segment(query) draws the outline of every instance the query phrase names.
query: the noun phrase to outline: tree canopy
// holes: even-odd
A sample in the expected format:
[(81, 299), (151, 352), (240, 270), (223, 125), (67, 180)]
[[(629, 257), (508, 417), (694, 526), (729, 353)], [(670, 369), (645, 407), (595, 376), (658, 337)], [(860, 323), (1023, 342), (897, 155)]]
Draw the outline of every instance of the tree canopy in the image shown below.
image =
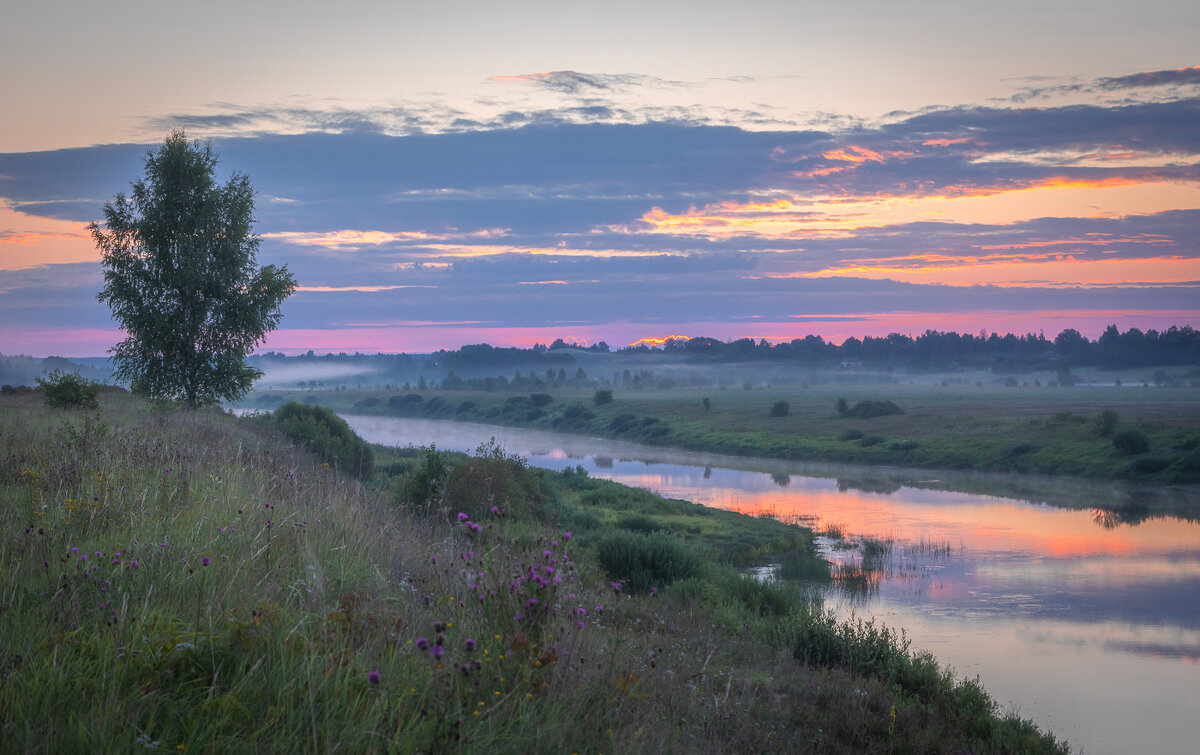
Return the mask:
[(286, 266), (257, 267), (258, 236), (252, 233), (254, 194), (248, 176), (235, 172), (223, 186), (216, 179), (218, 157), (209, 145), (188, 141), (185, 132), (176, 130), (145, 158), (145, 176), (132, 183), (130, 196), (120, 193), (103, 207), (104, 226), (94, 222), (88, 227), (102, 255), (104, 287), (97, 297), (108, 305), (128, 336), (111, 350), (117, 376), (149, 396), (180, 399), (192, 407), (244, 395), (261, 373), (246, 363), (246, 358), (279, 323), (281, 304), (297, 286)]

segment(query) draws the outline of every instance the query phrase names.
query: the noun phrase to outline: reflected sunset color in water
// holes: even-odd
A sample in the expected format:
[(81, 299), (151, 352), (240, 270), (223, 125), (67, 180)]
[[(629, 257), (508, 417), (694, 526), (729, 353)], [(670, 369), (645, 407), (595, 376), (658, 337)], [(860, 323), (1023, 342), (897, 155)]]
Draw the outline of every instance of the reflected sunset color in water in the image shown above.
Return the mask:
[[(961, 676), (978, 677), (1003, 708), (1011, 706), (1086, 753), (1192, 753), (1200, 732), (1200, 523), (1155, 513), (1144, 502), (1172, 495), (1159, 490), (1126, 489), (1114, 494), (1114, 486), (1055, 480), (1060, 507), (995, 496), (930, 489), (942, 473), (823, 465), (801, 473), (802, 465), (716, 457), (543, 432), (460, 423), (392, 418), (346, 417), (355, 430), (372, 442), (469, 451), (494, 436), (508, 451), (525, 455), (531, 465), (558, 469), (581, 466), (591, 474), (672, 497), (757, 516), (768, 515), (823, 530), (836, 525), (844, 539), (817, 538), (823, 554), (834, 564), (835, 586), (826, 592), (825, 604), (841, 616), (874, 619), (905, 632), (915, 650), (927, 650)], [(883, 556), (864, 557), (863, 537), (882, 542)], [(1031, 478), (1012, 478), (1013, 490), (1028, 490)], [(1193, 496), (1175, 510), (1197, 510)], [(762, 471), (746, 471), (721, 465), (751, 466)]]

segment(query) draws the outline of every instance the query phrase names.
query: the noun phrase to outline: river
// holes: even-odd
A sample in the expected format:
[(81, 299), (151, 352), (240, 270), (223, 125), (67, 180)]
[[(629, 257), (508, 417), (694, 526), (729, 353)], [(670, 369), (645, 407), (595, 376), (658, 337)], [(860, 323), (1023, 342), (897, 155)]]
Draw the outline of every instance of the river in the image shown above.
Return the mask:
[[(1086, 753), (1195, 753), (1200, 745), (1200, 523), (1200, 502), (1195, 491), (1171, 492), (1053, 479), (1017, 478), (781, 462), (713, 456), (547, 432), (435, 420), (345, 416), (353, 429), (370, 442), (396, 446), (436, 444), (441, 449), (469, 451), (493, 437), (509, 452), (524, 455), (532, 466), (560, 469), (580, 465), (592, 475), (715, 507), (843, 531), (844, 538), (818, 538), (822, 551), (844, 578), (825, 600), (840, 615), (875, 619), (905, 632), (914, 649), (927, 650), (961, 676), (978, 678), (1005, 710), (1013, 709)], [(880, 556), (863, 559), (862, 537), (872, 538)], [(986, 489), (986, 495), (937, 488)]]

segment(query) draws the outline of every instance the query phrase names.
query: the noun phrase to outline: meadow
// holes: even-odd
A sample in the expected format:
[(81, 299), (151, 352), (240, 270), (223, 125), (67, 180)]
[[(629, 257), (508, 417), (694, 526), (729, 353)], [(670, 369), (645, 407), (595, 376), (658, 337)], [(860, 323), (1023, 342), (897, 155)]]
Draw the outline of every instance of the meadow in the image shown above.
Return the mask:
[(753, 580), (738, 569), (769, 552), (789, 551), (816, 578), (809, 531), (721, 514), (588, 478), (576, 470), (546, 475), (494, 446), (465, 457), (426, 449), (357, 450), (348, 466), (341, 426), (320, 412), (240, 419), (216, 409), (185, 411), (109, 388), (92, 409), (47, 408), (39, 391), (0, 396), (0, 750), (11, 752), (109, 751), (616, 752), (1064, 752), (1066, 747), (995, 704), (978, 681), (959, 679), (927, 655), (911, 652), (902, 634), (873, 624), (840, 624), (795, 586)]
[(990, 374), (954, 374), (915, 381), (851, 380), (803, 386), (691, 387), (634, 390), (584, 388), (535, 393), (360, 388), (290, 392), (259, 392), (249, 405), (269, 408), (288, 398), (318, 403), (346, 413), (439, 418), (528, 427), (737, 456), (941, 469), (1060, 475), (1105, 480), (1128, 480), (1153, 484), (1194, 484), (1200, 481), (1200, 389), (1185, 385), (1168, 387), (1134, 384), (1051, 386), (1037, 379), (1007, 386)]

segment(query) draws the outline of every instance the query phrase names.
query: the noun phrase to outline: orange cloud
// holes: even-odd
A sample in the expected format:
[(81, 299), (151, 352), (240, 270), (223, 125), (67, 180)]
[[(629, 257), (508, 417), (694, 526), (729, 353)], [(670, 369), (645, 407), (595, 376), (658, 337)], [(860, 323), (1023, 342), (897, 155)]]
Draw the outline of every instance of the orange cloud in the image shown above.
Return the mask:
[(969, 137), (949, 139), (951, 138), (932, 139), (921, 142), (923, 146), (945, 147), (960, 144), (972, 143), (973, 140)]
[(15, 211), (4, 202), (0, 200), (0, 248), (4, 249), (0, 257), (0, 269), (9, 270), (24, 269), (41, 265), (98, 261), (101, 257), (89, 234), (82, 224), (26, 214)]
[(502, 237), (507, 233), (507, 229), (494, 228), (461, 233), (454, 231), (439, 233), (433, 233), (422, 231), (387, 231), (346, 229), (328, 232), (276, 232), (260, 234), (263, 239), (276, 239), (288, 243), (305, 246), (314, 246), (337, 250), (349, 250), (362, 246), (375, 246), (397, 243), (417, 243), (458, 239), (488, 239)]
[(678, 334), (659, 337), (644, 337), (630, 343), (629, 346), (634, 347), (644, 344), (650, 346), (661, 346), (672, 340), (681, 340), (685, 341), (692, 340), (692, 336), (679, 335)]
[(859, 260), (848, 265), (801, 273), (767, 273), (761, 277), (798, 278), (850, 277), (893, 280), (912, 283), (953, 285), (959, 286), (985, 284), (1010, 287), (1031, 286), (1055, 288), (1129, 286), (1148, 286), (1200, 280), (1200, 258), (1162, 257), (1127, 259), (1078, 260), (1070, 255), (1037, 255), (993, 257), (953, 257), (931, 254), (884, 260)]
[(728, 239), (740, 236), (783, 239), (848, 236), (866, 228), (880, 228), (917, 222), (942, 222), (990, 224), (1010, 224), (1042, 217), (1115, 217), (1187, 209), (1200, 209), (1200, 184), (1117, 177), (1090, 179), (1053, 177), (1013, 187), (949, 187), (915, 196), (842, 196), (828, 195), (798, 196), (766, 202), (714, 203), (673, 215), (657, 207), (643, 214), (640, 225), (609, 227), (609, 231), (632, 234), (648, 232), (713, 239)]

